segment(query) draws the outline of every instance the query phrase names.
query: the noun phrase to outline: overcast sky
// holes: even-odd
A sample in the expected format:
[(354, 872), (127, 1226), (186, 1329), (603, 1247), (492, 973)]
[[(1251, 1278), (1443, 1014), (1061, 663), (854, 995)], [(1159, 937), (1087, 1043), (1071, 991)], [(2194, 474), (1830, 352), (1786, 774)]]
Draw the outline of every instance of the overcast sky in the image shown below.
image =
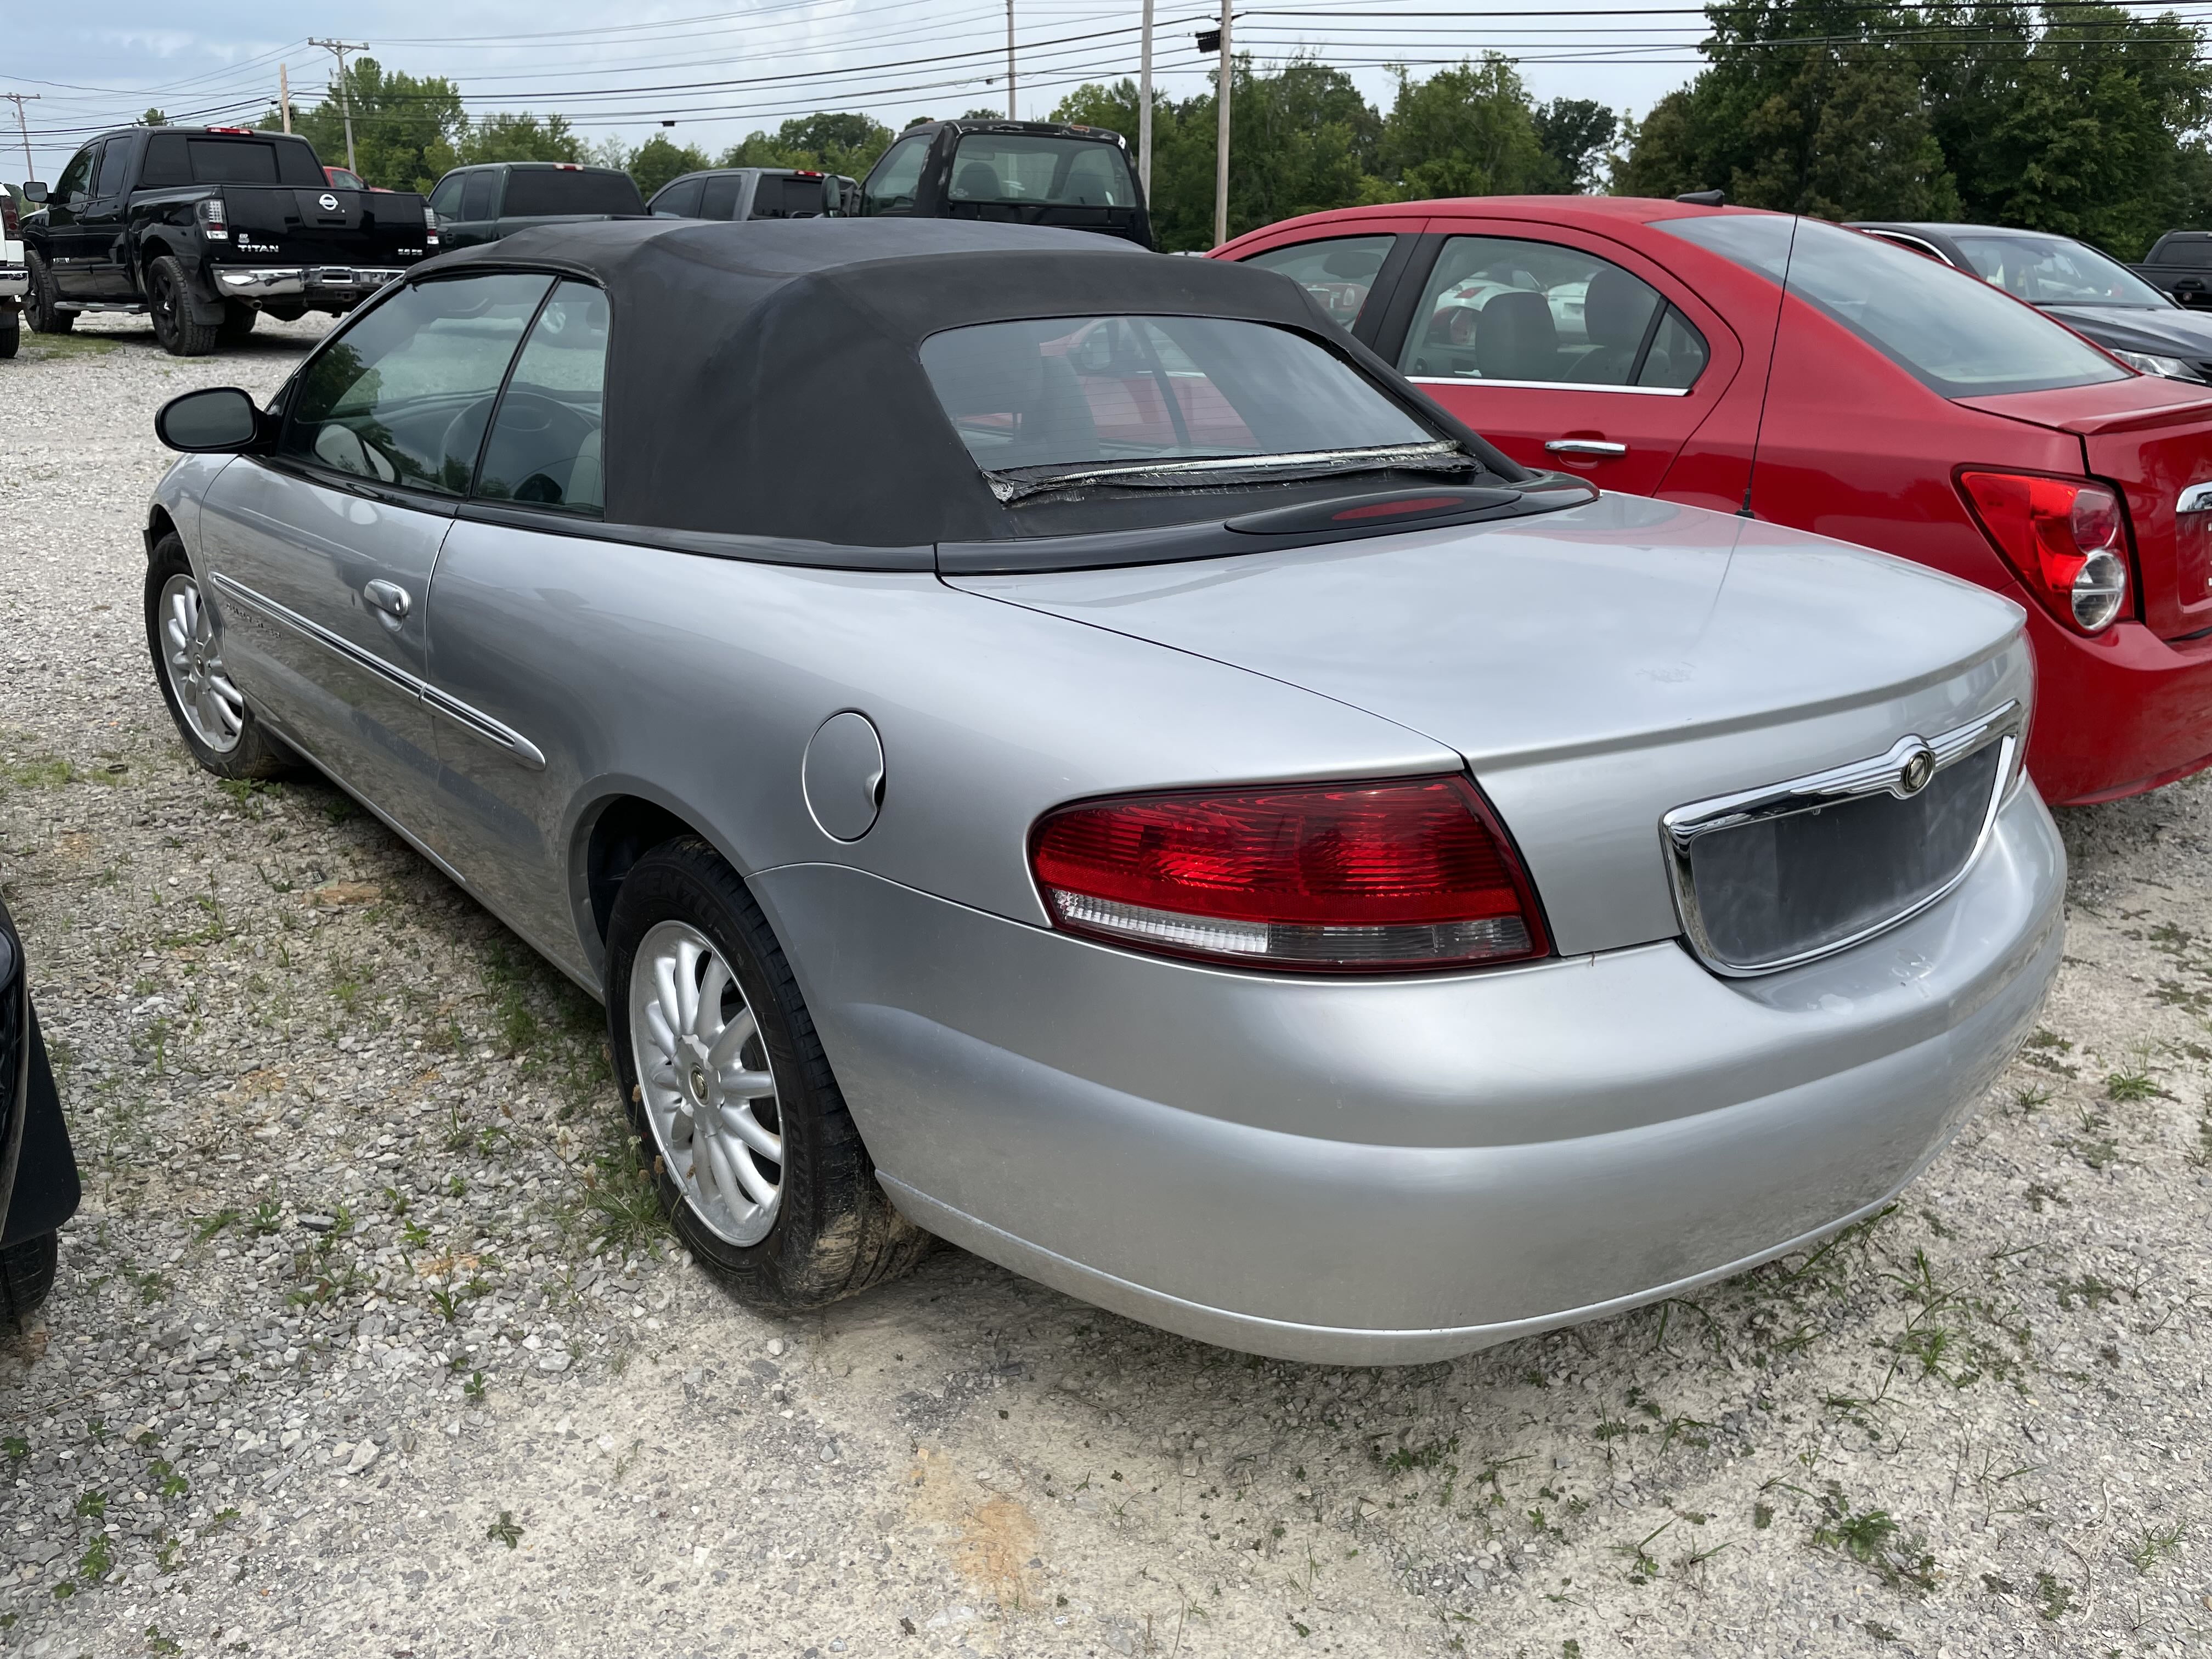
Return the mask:
[[(331, 75), (331, 55), (305, 43), (311, 33), (366, 44), (387, 67), (454, 79), (474, 114), (521, 109), (563, 113), (592, 139), (616, 133), (635, 143), (675, 120), (671, 136), (714, 152), (757, 129), (817, 109), (865, 112), (895, 127), (910, 118), (1005, 104), (1006, 0), (761, 0), (740, 8), (726, 0), (611, 6), (579, 0), (380, 0), (328, 8), (292, 0), (203, 0), (190, 8), (145, 0), (108, 0), (74, 23), (70, 7), (14, 7), (0, 63), (0, 91), (37, 94), (27, 106), (34, 176), (50, 181), (83, 137), (158, 106), (180, 123), (252, 125), (276, 99), (280, 64), (288, 66), (295, 101), (313, 101)], [(1272, 64), (1304, 52), (1353, 74), (1372, 102), (1387, 108), (1394, 62), (1419, 77), (1465, 55), (1498, 48), (1516, 58), (1535, 97), (1592, 97), (1637, 114), (1694, 71), (1702, 11), (1675, 1), (1578, 0), (1546, 10), (1539, 0), (1480, 0), (1482, 9), (1451, 9), (1436, 0), (1285, 0), (1237, 13), (1237, 48)], [(1079, 82), (1136, 74), (1142, 0), (1015, 0), (1018, 112), (1037, 118)], [(1210, 7), (1156, 0), (1156, 81), (1169, 95), (1199, 91), (1214, 61), (1197, 52), (1193, 33), (1212, 20)], [(0, 104), (5, 177), (20, 178), (23, 158), (11, 105)]]

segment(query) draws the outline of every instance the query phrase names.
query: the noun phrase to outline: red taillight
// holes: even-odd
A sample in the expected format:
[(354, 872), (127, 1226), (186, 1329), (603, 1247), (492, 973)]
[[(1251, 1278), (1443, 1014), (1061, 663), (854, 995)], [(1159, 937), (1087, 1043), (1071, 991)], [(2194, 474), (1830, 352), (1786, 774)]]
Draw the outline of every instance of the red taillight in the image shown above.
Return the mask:
[(3, 190), (0, 190), (0, 235), (11, 239), (17, 234), (20, 228), (18, 211), (13, 195)]
[(1107, 799), (1068, 805), (1043, 818), (1032, 836), (1031, 865), (1053, 921), (1063, 929), (1140, 949), (1254, 967), (1318, 972), (1400, 972), (1523, 960), (1549, 951), (1533, 890), (1489, 807), (1466, 779), (1455, 776), (1370, 783), (1261, 787)]
[(249, 135), (254, 132), (254, 129), (235, 125), (211, 126), (204, 127), (205, 132), (236, 135)]
[(2128, 595), (2126, 530), (2117, 495), (2105, 484), (2037, 475), (1962, 471), (1957, 482), (1985, 534), (2026, 586), (2061, 623), (2076, 633), (2091, 636), (2104, 630), (2125, 611)]
[(225, 205), (220, 198), (209, 198), (198, 203), (196, 211), (206, 239), (216, 240), (229, 240)]

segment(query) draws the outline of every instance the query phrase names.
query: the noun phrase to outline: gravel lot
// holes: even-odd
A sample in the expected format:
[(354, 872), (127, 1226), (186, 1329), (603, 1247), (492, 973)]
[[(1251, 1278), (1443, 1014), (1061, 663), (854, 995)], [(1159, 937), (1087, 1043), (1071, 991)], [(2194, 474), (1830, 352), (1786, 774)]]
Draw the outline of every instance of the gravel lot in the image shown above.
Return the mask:
[(2212, 1067), (2212, 782), (2065, 817), (2074, 870), (2069, 961), (2040, 1031), (1958, 1143), (1884, 1219), (1701, 1297), (1441, 1365), (1364, 1372), (1261, 1362), (1128, 1325), (948, 1248), (906, 1282), (788, 1325), (747, 1314), (672, 1248), (624, 1152), (596, 1007), (331, 788), (222, 786), (186, 763), (146, 665), (140, 593), (143, 499), (164, 465), (149, 417), (179, 390), (230, 381), (273, 390), (318, 326), (267, 327), (245, 351), (186, 364), (121, 319), (0, 366), (0, 878), (21, 923), (87, 1182), (42, 1325), (0, 1343), (0, 1651), (73, 1654), (1074, 1655), (2171, 1654), (2202, 1651), (2212, 1626), (2206, 1080)]

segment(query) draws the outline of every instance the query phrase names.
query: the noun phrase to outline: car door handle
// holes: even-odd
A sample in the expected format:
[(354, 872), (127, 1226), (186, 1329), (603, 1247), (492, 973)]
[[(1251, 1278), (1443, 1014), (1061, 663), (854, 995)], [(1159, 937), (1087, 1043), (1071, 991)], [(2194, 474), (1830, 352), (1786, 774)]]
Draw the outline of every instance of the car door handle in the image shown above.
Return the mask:
[(404, 621), (411, 608), (411, 599), (407, 591), (394, 582), (379, 579), (367, 582), (362, 590), (364, 599), (369, 605), (382, 612), (395, 623)]
[(1547, 453), (1574, 455), (1611, 457), (1626, 455), (1629, 447), (1624, 443), (1601, 440), (1561, 439), (1547, 441), (1544, 447)]

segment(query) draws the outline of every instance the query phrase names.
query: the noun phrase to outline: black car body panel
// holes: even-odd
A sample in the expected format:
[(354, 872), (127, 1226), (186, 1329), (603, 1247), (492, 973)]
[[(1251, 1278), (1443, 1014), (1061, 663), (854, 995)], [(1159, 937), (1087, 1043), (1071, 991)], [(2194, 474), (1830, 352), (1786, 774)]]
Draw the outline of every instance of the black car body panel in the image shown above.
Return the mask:
[(522, 230), (544, 226), (644, 216), (647, 210), (633, 179), (623, 171), (562, 162), (499, 162), (453, 168), (441, 178), (430, 194), (430, 205), (436, 216), (443, 246), (449, 250), (497, 241)]
[[(2212, 380), (2212, 315), (2192, 313), (2162, 293), (2160, 302), (2059, 301), (2022, 295), (2041, 310), (2105, 349), (2136, 356), (2176, 360), (2192, 372), (2183, 378)], [(2151, 280), (2142, 267), (2123, 265), (2092, 246), (2052, 234), (1979, 225), (1921, 222), (1852, 222), (1852, 227), (1984, 278), (1956, 237), (1962, 234), (1978, 240), (2012, 239), (2071, 243), (2147, 282)]]
[[(1122, 136), (1104, 129), (1056, 123), (965, 119), (916, 123), (900, 134), (860, 186), (862, 216), (956, 218), (1091, 231), (1130, 240), (1150, 251), (1156, 246), (1146, 204)], [(1009, 165), (1017, 151), (1040, 166)]]
[(2143, 261), (2130, 268), (2184, 306), (2194, 308), (2212, 308), (2212, 231), (2171, 231), (2161, 235), (2147, 253)]
[(20, 941), (4, 906), (0, 906), (0, 1249), (54, 1232), (75, 1214), (81, 1198), (81, 1185), (52, 1073), (30, 1000)]
[(185, 271), (186, 297), (198, 322), (222, 323), (233, 306), (260, 307), (279, 315), (348, 311), (392, 275), (438, 250), (423, 199), (412, 192), (342, 189), (329, 185), (311, 144), (295, 136), (239, 129), (133, 128), (101, 135), (87, 144), (66, 167), (44, 205), (22, 221), (26, 248), (45, 265), (61, 310), (143, 309), (151, 295), (150, 268), (161, 257), (174, 256)]

